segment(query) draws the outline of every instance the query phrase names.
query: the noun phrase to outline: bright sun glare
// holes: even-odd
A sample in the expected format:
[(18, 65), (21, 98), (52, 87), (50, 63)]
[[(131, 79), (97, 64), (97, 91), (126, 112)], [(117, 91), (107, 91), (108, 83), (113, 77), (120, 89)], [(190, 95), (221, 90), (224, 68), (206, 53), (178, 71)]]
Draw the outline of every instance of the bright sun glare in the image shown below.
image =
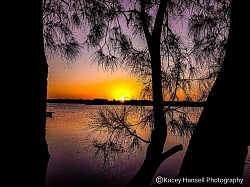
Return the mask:
[(125, 101), (125, 97), (123, 96), (121, 96), (120, 101), (123, 102)]

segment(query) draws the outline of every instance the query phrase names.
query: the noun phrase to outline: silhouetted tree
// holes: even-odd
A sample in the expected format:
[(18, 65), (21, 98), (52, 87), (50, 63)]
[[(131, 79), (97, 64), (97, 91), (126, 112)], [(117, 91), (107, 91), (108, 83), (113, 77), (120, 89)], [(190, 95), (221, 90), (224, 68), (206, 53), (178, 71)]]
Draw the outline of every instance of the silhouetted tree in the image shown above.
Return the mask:
[(46, 54), (48, 58), (61, 57), (61, 60), (66, 61), (65, 63), (72, 63), (81, 51), (81, 47), (83, 47), (74, 32), (77, 26), (79, 26), (79, 21), (70, 13), (72, 13), (71, 9), (71, 5), (74, 0), (43, 0), (43, 8), (44, 38)]
[[(108, 164), (122, 154), (127, 154), (128, 157), (132, 155), (136, 152), (141, 152), (150, 142), (150, 136), (152, 131), (153, 125), (153, 118), (152, 107), (134, 106), (105, 106), (97, 108), (99, 109), (91, 114), (90, 118), (92, 119), (85, 129), (89, 132), (87, 136), (88, 140), (91, 137), (93, 140), (93, 144), (96, 149), (96, 156), (103, 156), (104, 164), (104, 169), (108, 168)], [(196, 120), (191, 119), (195, 113), (198, 117), (200, 112), (196, 107), (193, 111), (189, 109), (184, 109), (181, 107), (171, 107), (166, 113), (166, 123), (169, 131), (173, 136), (180, 137), (180, 140), (187, 141), (190, 137), (192, 133), (193, 127), (197, 124)], [(101, 135), (103, 137), (99, 140)]]
[(46, 172), (49, 156), (45, 133), (46, 115), (47, 79), (48, 68), (45, 55), (43, 38), (42, 1), (37, 1), (29, 0), (27, 1), (4, 2), (3, 7), (8, 8), (10, 16), (2, 17), (2, 24), (4, 32), (3, 36), (5, 37), (2, 47), (4, 48), (3, 57), (6, 61), (7, 68), (2, 68), (2, 71), (8, 73), (8, 78), (3, 79), (5, 94), (4, 98), (7, 102), (4, 115), (5, 120), (2, 124), (9, 129), (2, 134), (8, 133), (7, 144), (7, 150), (1, 152), (4, 156), (7, 168), (4, 173), (8, 173), (9, 177), (5, 184), (9, 186), (45, 187)]
[[(153, 117), (154, 123), (149, 145), (147, 151), (146, 157), (142, 166), (135, 176), (127, 186), (148, 186), (161, 163), (169, 156), (180, 150), (180, 145), (164, 153), (163, 148), (167, 135), (167, 130), (163, 102), (164, 98), (176, 99), (176, 93), (181, 90), (185, 93), (187, 99), (191, 99), (186, 91), (190, 86), (191, 82), (195, 81), (206, 80), (217, 76), (224, 58), (225, 46), (227, 40), (228, 18), (228, 9), (229, 1), (209, 1), (201, 3), (198, 1), (180, 1), (162, 0), (120, 1), (116, 0), (104, 1), (91, 0), (87, 1), (70, 0), (66, 1), (56, 0), (48, 2), (45, 7), (48, 13), (45, 17), (47, 27), (46, 28), (45, 40), (47, 45), (50, 49), (56, 49), (60, 52), (64, 50), (72, 57), (79, 52), (79, 44), (73, 35), (72, 30), (84, 31), (87, 37), (83, 43), (83, 47), (87, 46), (90, 49), (98, 49), (94, 54), (93, 59), (97, 64), (105, 69), (109, 69), (114, 70), (118, 67), (125, 67), (135, 74), (141, 76), (147, 85), (144, 89), (149, 92), (153, 102)], [(190, 27), (192, 32), (197, 28), (206, 30), (205, 34), (197, 35), (194, 39), (195, 46), (193, 50), (189, 51), (190, 46), (185, 44), (189, 44), (189, 40), (182, 43), (183, 35), (173, 31), (180, 26), (179, 22), (182, 18), (185, 21), (189, 13), (194, 14)], [(207, 68), (207, 72), (202, 72), (198, 78), (196, 73), (200, 66)], [(191, 53), (196, 53), (200, 55), (197, 59), (190, 57)], [(135, 41), (141, 41), (140, 45), (134, 45)], [(66, 45), (67, 41), (73, 45)], [(210, 29), (211, 24), (215, 29)], [(199, 64), (194, 64), (195, 60)], [(195, 14), (200, 11), (199, 15)], [(168, 91), (166, 95), (165, 89)], [(207, 89), (210, 89), (209, 84)], [(100, 147), (104, 146), (96, 145)]]
[[(49, 1), (45, 8), (50, 13), (44, 16), (47, 25), (45, 39), (47, 46), (53, 49), (66, 49), (66, 51), (73, 52), (67, 48), (72, 45), (57, 45), (62, 41), (71, 41), (74, 46), (79, 46), (72, 34), (71, 29), (79, 31), (83, 30), (86, 35), (86, 39), (83, 43), (83, 47), (87, 47), (90, 49), (97, 49), (93, 56), (93, 60), (100, 66), (108, 70), (114, 70), (118, 67), (124, 67), (138, 76), (140, 75), (147, 84), (146, 90), (150, 90), (150, 96), (153, 101), (153, 128), (147, 150), (146, 157), (141, 167), (135, 176), (130, 182), (128, 186), (140, 185), (145, 186), (149, 185), (154, 175), (158, 168), (165, 159), (178, 151), (183, 150), (180, 145), (164, 152), (163, 148), (167, 137), (167, 130), (163, 100), (167, 97), (175, 101), (178, 90), (185, 90), (184, 85), (195, 77), (195, 66), (190, 58), (188, 49), (182, 41), (182, 35), (172, 29), (179, 26), (176, 19), (182, 18), (188, 3), (182, 2), (150, 0), (122, 1), (117, 0), (103, 1), (94, 0), (86, 1), (71, 0), (65, 1), (56, 0), (58, 1)], [(167, 89), (168, 93), (163, 92), (163, 88)], [(54, 34), (60, 36), (55, 39)], [(140, 41), (137, 46), (135, 40)], [(59, 34), (62, 30), (63, 35)], [(188, 96), (187, 92), (184, 93)]]
[(48, 146), (46, 140), (46, 109), (47, 89), (48, 67), (45, 51), (44, 41), (43, 8), (46, 2), (41, 0), (35, 1), (30, 0), (26, 1), (5, 1), (2, 5), (10, 10), (9, 16), (2, 16), (3, 36), (7, 39), (4, 39), (3, 46), (4, 50), (2, 59), (6, 59), (5, 67), (1, 70), (10, 70), (10, 75), (7, 79), (3, 79), (3, 86), (6, 91), (3, 98), (8, 102), (5, 108), (4, 114), (7, 131), (9, 134), (7, 149), (2, 152), (4, 156), (4, 161), (8, 161), (5, 170), (8, 176), (3, 178), (8, 180), (4, 183), (9, 186), (44, 187), (46, 182), (46, 176), (47, 166), (49, 159), (49, 155)]
[[(248, 53), (245, 46), (247, 40), (249, 42), (249, 35), (242, 24), (247, 21), (245, 5), (242, 1), (231, 0), (233, 1), (218, 1), (221, 6), (221, 11), (227, 14), (221, 18), (229, 21), (228, 27), (230, 26), (228, 39), (226, 47), (226, 53), (223, 59), (222, 67), (219, 71), (218, 76), (208, 96), (205, 108), (202, 112), (197, 126), (192, 136), (184, 159), (180, 171), (179, 176), (196, 177), (211, 177), (230, 178), (243, 177), (244, 166), (247, 153), (247, 148), (250, 142), (248, 127), (248, 113), (246, 109), (241, 109), (245, 94), (245, 87), (248, 83), (247, 79), (248, 73), (245, 67), (246, 62), (248, 58)], [(205, 14), (196, 16), (200, 19), (200, 26), (206, 24)], [(201, 34), (208, 38), (210, 33), (201, 29)], [(212, 19), (207, 28), (216, 29), (211, 23), (217, 21)], [(214, 49), (212, 48), (207, 50), (209, 55), (214, 54)], [(226, 16), (230, 14), (230, 19)], [(200, 44), (200, 48), (205, 47)]]

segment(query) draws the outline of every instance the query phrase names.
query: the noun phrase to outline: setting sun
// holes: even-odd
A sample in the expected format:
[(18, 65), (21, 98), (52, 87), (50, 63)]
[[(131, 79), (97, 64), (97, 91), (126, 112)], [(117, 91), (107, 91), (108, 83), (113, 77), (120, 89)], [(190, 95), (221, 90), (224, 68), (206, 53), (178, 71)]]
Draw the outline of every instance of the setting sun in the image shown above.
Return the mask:
[(121, 102), (124, 102), (125, 101), (125, 97), (123, 95), (120, 99)]
[(124, 100), (129, 100), (137, 98), (141, 88), (142, 87), (138, 86), (139, 83), (133, 80), (126, 79), (128, 80), (122, 79), (124, 80), (116, 80), (110, 81), (107, 85), (106, 83), (107, 93), (108, 99), (112, 99), (119, 100), (122, 102), (126, 101)]
[(90, 61), (86, 55), (82, 60), (77, 61), (70, 65), (70, 68), (65, 67), (59, 60), (54, 62), (53, 60), (49, 62), (48, 93), (48, 98), (66, 98), (79, 99), (77, 98), (86, 99), (93, 99), (98, 98), (112, 100), (119, 100), (124, 96), (124, 100), (139, 99), (142, 86), (141, 82), (138, 82), (137, 77), (129, 76), (126, 71), (120, 70), (115, 71), (111, 74), (106, 72), (96, 71), (96, 67), (89, 67)]

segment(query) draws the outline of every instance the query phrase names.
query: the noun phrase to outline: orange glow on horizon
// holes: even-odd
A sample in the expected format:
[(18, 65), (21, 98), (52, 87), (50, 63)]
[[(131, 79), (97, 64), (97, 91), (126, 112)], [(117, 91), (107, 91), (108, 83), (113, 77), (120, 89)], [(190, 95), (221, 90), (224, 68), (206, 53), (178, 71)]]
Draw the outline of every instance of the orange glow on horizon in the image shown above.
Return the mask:
[(91, 84), (85, 84), (75, 83), (67, 84), (61, 85), (63, 84), (58, 84), (50, 85), (48, 88), (48, 98), (70, 98), (75, 99), (79, 98), (84, 99), (93, 99), (98, 98), (111, 100), (115, 99), (116, 100), (121, 100), (139, 99), (138, 97), (140, 93), (141, 89), (141, 84), (138, 82), (132, 79), (120, 79), (116, 80), (106, 80), (102, 82)]
[[(48, 99), (64, 99), (66, 98), (71, 99), (95, 99), (97, 98), (102, 99), (115, 100), (123, 102), (127, 100), (136, 99), (141, 99), (140, 95), (142, 87), (142, 84), (132, 79), (120, 79), (116, 80), (104, 80), (103, 82), (88, 84), (81, 84), (80, 82), (60, 84), (49, 84), (48, 89)], [(191, 90), (193, 91), (189, 91), (189, 94), (194, 101), (197, 100), (199, 94), (196, 87)], [(177, 93), (177, 97), (178, 97), (180, 101), (185, 100), (186, 96), (180, 89)], [(164, 100), (170, 100), (167, 95)]]
[[(140, 95), (143, 85), (131, 76), (128, 76), (128, 72), (124, 69), (119, 69), (114, 72), (110, 73), (101, 70), (95, 66), (90, 66), (91, 62), (90, 57), (86, 51), (75, 61), (71, 64), (64, 63), (59, 59), (48, 59), (49, 68), (48, 81), (48, 88), (47, 97), (50, 99), (62, 99), (66, 98), (71, 99), (96, 99), (94, 98), (113, 100), (113, 99), (123, 101), (121, 100), (142, 99)], [(193, 86), (190, 90), (186, 90), (192, 99), (197, 100), (201, 94), (199, 87)], [(177, 90), (177, 95), (179, 100), (186, 100), (186, 93), (180, 90)], [(165, 100), (169, 100), (169, 96), (164, 92)], [(143, 98), (151, 100), (153, 98), (150, 96)]]
[(96, 70), (98, 68), (94, 66), (90, 66), (90, 61), (87, 56), (83, 56), (76, 61), (68, 66), (59, 61), (53, 60), (52, 59), (49, 63), (48, 90), (47, 94), (49, 99), (65, 99), (63, 98), (72, 99), (97, 99), (120, 100), (121, 96), (126, 100), (134, 99), (138, 99), (142, 88), (142, 84), (136, 80), (136, 78), (128, 75), (128, 74), (125, 70), (119, 69), (116, 71), (111, 73)]

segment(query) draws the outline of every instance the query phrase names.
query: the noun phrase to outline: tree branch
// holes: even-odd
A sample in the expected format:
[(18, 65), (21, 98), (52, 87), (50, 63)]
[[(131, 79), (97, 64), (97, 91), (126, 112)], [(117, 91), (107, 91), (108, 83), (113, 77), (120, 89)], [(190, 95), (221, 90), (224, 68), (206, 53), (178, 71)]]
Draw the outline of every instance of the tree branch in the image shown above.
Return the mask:
[(166, 151), (167, 152), (162, 153), (161, 159), (161, 163), (162, 162), (169, 157), (178, 152), (183, 150), (183, 148), (182, 144), (178, 144), (180, 145), (177, 145), (173, 147)]
[(146, 40), (148, 44), (150, 43), (151, 35), (149, 31), (149, 29), (145, 19), (145, 8), (146, 10), (145, 0), (141, 0), (141, 8), (140, 19), (142, 23), (143, 28)]
[(168, 4), (169, 0), (161, 0), (158, 11), (156, 17), (153, 31), (152, 36), (153, 34), (154, 38), (160, 38), (161, 33), (162, 29), (163, 22), (164, 18), (164, 14)]
[(123, 127), (128, 131), (129, 135), (133, 136), (146, 143), (150, 143), (150, 141), (148, 140), (146, 140), (142, 138), (136, 134), (131, 131), (129, 127), (125, 124), (124, 120), (121, 120), (119, 116), (115, 110), (116, 117)]

